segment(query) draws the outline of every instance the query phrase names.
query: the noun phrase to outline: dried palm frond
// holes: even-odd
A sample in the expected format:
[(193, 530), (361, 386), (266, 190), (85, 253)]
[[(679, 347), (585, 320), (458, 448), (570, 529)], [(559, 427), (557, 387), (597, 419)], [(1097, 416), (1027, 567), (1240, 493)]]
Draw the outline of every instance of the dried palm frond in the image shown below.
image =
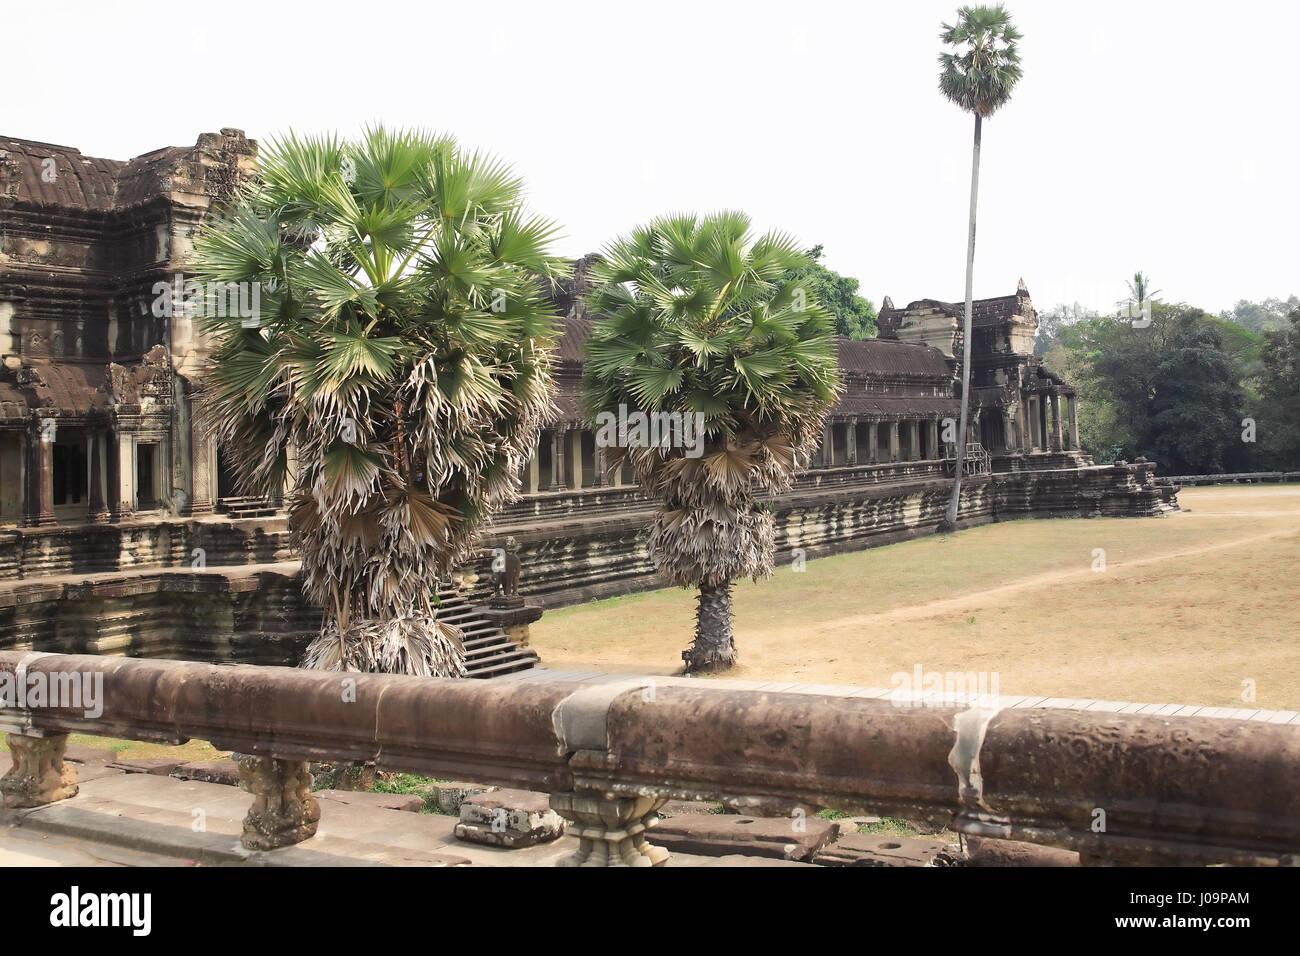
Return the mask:
[(391, 618), (371, 618), (357, 621), (346, 628), (340, 641), (337, 623), (328, 620), (321, 632), (309, 645), (304, 655), (302, 667), (321, 670), (396, 673), (433, 677), (465, 677), (466, 673), (463, 636), (459, 628), (429, 615), (414, 613)]

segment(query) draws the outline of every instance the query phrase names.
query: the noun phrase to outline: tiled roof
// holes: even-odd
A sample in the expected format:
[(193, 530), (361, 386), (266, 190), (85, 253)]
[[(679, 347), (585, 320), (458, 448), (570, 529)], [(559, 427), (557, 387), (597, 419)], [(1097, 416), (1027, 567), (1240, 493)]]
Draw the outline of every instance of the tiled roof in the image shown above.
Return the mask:
[(837, 336), (835, 342), (840, 368), (846, 372), (870, 375), (901, 375), (930, 377), (948, 379), (950, 375), (946, 360), (940, 351), (929, 346), (879, 339), (856, 341)]

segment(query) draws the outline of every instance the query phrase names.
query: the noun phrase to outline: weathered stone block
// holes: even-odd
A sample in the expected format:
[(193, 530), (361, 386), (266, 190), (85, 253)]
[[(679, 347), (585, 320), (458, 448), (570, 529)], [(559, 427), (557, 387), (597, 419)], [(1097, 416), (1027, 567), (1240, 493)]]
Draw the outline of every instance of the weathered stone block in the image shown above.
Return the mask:
[(660, 821), (654, 832), (655, 842), (671, 852), (716, 856), (734, 854), (770, 857), (798, 861), (808, 861), (838, 834), (838, 823), (811, 817), (788, 819), (723, 815), (683, 815)]
[(228, 759), (223, 761), (185, 763), (173, 770), (170, 775), (179, 779), (238, 786), (240, 781), (239, 767), (235, 760)]
[(327, 789), (314, 791), (316, 799), (346, 805), (361, 806), (409, 812), (418, 812), (423, 808), (424, 802), (420, 796), (412, 794), (397, 794), (367, 791), (349, 791)]
[(1080, 856), (1078, 852), (1024, 842), (972, 836), (966, 838), (968, 865), (982, 867), (1007, 866), (1060, 867), (1075, 867), (1080, 865)]
[(145, 773), (160, 776), (168, 776), (185, 762), (175, 758), (117, 758), (109, 765), (111, 768), (130, 773)]
[(498, 790), (468, 798), (460, 805), (460, 821), (454, 831), (456, 837), (465, 841), (514, 848), (534, 845), (556, 839), (564, 833), (564, 820), (550, 808), (548, 795), (536, 792), (519, 790)]
[(458, 815), (462, 804), (469, 798), (494, 791), (499, 788), (486, 785), (460, 781), (450, 781), (435, 784), (437, 806), (441, 812), (451, 815)]
[(842, 835), (837, 841), (822, 848), (812, 857), (814, 863), (827, 866), (916, 867), (955, 865), (958, 861), (959, 850), (937, 841), (878, 834), (855, 834)]

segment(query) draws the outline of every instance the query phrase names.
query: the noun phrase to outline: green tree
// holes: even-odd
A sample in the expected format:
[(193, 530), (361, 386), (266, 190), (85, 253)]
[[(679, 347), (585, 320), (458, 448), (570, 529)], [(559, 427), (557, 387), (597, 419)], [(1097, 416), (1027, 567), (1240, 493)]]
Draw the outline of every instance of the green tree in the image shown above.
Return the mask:
[(1146, 456), (1158, 462), (1165, 473), (1215, 473), (1240, 467), (1250, 454), (1239, 436), (1245, 397), (1235, 365), (1225, 349), (1219, 323), (1199, 309), (1183, 305), (1152, 304), (1150, 327), (1135, 327), (1129, 319), (1107, 315), (1078, 322), (1063, 333), (1064, 362), (1054, 358), (1057, 368), (1068, 368), (1080, 390), (1082, 408), (1095, 404), (1109, 410), (1107, 419), (1096, 421), (1090, 434), (1081, 420), (1084, 448), (1103, 459), (1109, 457), (1104, 446), (1111, 443), (1121, 446), (1124, 457)]
[(1260, 461), (1264, 468), (1284, 470), (1300, 469), (1300, 305), (1291, 311), (1284, 328), (1266, 333), (1261, 359), (1263, 369), (1260, 385), (1260, 398), (1255, 415), (1257, 441), (1260, 447)]
[(246, 493), (270, 495), (286, 484), (290, 526), (302, 556), (305, 594), (324, 608), (323, 628), (304, 658), (308, 667), (452, 676), (465, 673), (459, 631), (437, 617), (435, 583), (473, 552), (478, 532), (491, 514), (518, 494), (519, 476), (553, 402), (548, 346), (555, 327), (541, 277), (556, 278), (564, 267), (547, 252), (553, 224), (522, 214), (523, 183), (501, 162), (461, 150), (452, 139), (376, 128), (356, 142), (289, 136), (260, 153), (257, 178), (239, 192), (230, 210), (211, 221), (196, 245), (195, 270), (209, 282), (255, 284), (261, 291), (257, 320), (205, 315), (204, 323), (214, 342), (204, 410)]
[(1270, 298), (1257, 302), (1246, 300), (1239, 300), (1230, 312), (1224, 313), (1223, 317), (1253, 332), (1284, 331), (1289, 326), (1288, 314), (1300, 307), (1300, 298), (1292, 294), (1285, 300)]
[(1059, 304), (1040, 313), (1034, 343), (1034, 355), (1042, 357), (1060, 346), (1063, 332), (1070, 325), (1087, 318), (1094, 317), (1096, 313), (1085, 309), (1076, 301), (1073, 305)]
[[(732, 580), (741, 577), (759, 578), (772, 573), (775, 542), (774, 514), (756, 499), (759, 493), (788, 491), (799, 468), (810, 459), (839, 388), (830, 317), (801, 279), (784, 278), (788, 270), (804, 270), (810, 261), (789, 238), (775, 233), (753, 238), (748, 217), (734, 211), (703, 217), (662, 217), (611, 244), (591, 271), (590, 311), (600, 317), (587, 341), (583, 386), (584, 407), (612, 471), (628, 460), (641, 487), (662, 500), (650, 526), (649, 551), (652, 561), (674, 584), (699, 590), (695, 639), (683, 656), (687, 673), (726, 669), (737, 659), (732, 630)], [(679, 416), (695, 440), (656, 443), (643, 434), (613, 432), (609, 419), (621, 411), (629, 422), (638, 414)]]
[(973, 276), (982, 121), (1006, 103), (1022, 75), (1016, 44), (1023, 37), (1012, 24), (1009, 14), (1001, 5), (993, 6), (967, 6), (959, 9), (956, 25), (944, 24), (940, 37), (943, 43), (956, 48), (954, 52), (941, 52), (939, 86), (943, 95), (963, 110), (974, 114), (974, 125), (963, 331), (962, 385), (954, 480), (950, 502), (939, 530), (954, 531), (957, 522), (968, 419), (971, 365)]
[(842, 275), (827, 268), (820, 263), (824, 248), (820, 244), (805, 253), (810, 260), (808, 265), (787, 271), (783, 279), (808, 279), (805, 285), (828, 312), (833, 316), (836, 334), (855, 340), (873, 339), (877, 332), (877, 313), (872, 303), (858, 294), (859, 280)]

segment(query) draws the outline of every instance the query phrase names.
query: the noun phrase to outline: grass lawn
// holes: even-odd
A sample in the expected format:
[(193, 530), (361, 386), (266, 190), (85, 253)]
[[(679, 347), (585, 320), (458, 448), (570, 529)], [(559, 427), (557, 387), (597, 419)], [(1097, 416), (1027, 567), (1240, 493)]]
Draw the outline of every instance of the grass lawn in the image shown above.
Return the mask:
[[(911, 670), (996, 672), (1001, 693), (1300, 710), (1300, 485), (1228, 485), (1185, 489), (1179, 496), (1184, 512), (1153, 519), (1059, 519), (1010, 521), (809, 562), (802, 574), (780, 559), (772, 579), (736, 586), (736, 638), (741, 662), (725, 677), (890, 687), (893, 673)], [(693, 628), (694, 593), (667, 589), (549, 611), (532, 628), (532, 643), (548, 668), (675, 674)], [(1244, 680), (1254, 680), (1255, 701), (1242, 701)], [(1105, 550), (1105, 571), (1094, 570), (1094, 549)]]

